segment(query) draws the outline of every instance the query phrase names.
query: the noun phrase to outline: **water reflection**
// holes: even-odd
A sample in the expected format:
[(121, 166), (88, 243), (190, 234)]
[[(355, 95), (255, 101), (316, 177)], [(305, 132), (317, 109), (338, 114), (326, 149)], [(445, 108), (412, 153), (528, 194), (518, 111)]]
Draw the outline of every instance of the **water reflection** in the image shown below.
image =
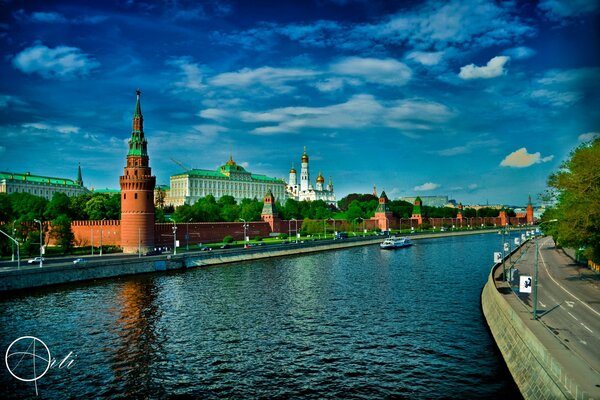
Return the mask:
[[(162, 274), (108, 280), (90, 284), (35, 291), (19, 297), (0, 300), (0, 339), (20, 333), (44, 334), (57, 354), (77, 349), (77, 362), (69, 373), (52, 373), (41, 387), (44, 398), (94, 397), (161, 398), (182, 395), (204, 398), (300, 397), (305, 398), (487, 398), (519, 396), (485, 327), (479, 307), (479, 293), (487, 277), (496, 236), (480, 236), (419, 241), (416, 246), (398, 251), (381, 251), (377, 246)], [(9, 395), (17, 398), (30, 395), (21, 384), (0, 374), (2, 386), (11, 388)]]

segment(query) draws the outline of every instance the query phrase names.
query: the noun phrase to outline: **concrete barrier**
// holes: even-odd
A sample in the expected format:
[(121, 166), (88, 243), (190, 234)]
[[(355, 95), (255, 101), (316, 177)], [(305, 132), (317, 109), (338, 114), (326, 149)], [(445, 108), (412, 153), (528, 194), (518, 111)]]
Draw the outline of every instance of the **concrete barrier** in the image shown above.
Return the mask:
[[(500, 292), (494, 280), (495, 270), (502, 267), (498, 264), (494, 266), (482, 291), (481, 298), (482, 310), (489, 328), (514, 380), (525, 399), (591, 399), (596, 397), (589, 394), (597, 391), (592, 388), (594, 382), (585, 382), (589, 367), (576, 360), (577, 356), (543, 325), (538, 321), (533, 321), (529, 310), (511, 293), (507, 297)], [(569, 360), (570, 368), (565, 368), (559, 360)], [(503, 287), (500, 289), (509, 291), (512, 289)]]

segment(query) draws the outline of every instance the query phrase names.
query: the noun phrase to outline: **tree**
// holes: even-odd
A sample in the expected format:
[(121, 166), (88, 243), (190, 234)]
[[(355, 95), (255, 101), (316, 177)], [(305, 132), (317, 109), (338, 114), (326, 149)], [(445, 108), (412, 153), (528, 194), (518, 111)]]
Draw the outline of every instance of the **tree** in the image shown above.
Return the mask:
[(546, 232), (551, 229), (555, 242), (561, 245), (577, 248), (585, 246), (584, 256), (600, 263), (600, 137), (591, 142), (583, 144), (572, 152), (569, 159), (562, 164), (560, 170), (549, 177), (548, 184), (554, 191), (554, 196), (557, 201), (556, 207), (542, 216), (542, 221), (549, 221), (555, 218), (559, 220), (552, 229), (553, 222), (543, 225)]
[(74, 235), (71, 229), (71, 219), (67, 216), (63, 214), (59, 216), (52, 221), (52, 229), (51, 234), (56, 241), (59, 246), (62, 247), (63, 253), (70, 253), (73, 247)]
[(71, 201), (69, 197), (65, 193), (55, 192), (53, 196), (51, 201), (47, 204), (44, 216), (46, 220), (53, 220), (62, 215), (66, 216), (71, 217)]
[(9, 196), (5, 193), (0, 193), (0, 222), (8, 222), (13, 219), (13, 210), (11, 200)]

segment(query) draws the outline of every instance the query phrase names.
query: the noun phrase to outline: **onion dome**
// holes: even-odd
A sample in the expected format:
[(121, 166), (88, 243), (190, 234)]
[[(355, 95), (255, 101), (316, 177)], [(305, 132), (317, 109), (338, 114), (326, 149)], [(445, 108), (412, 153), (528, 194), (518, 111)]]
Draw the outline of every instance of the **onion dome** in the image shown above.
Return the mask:
[(308, 156), (306, 152), (306, 147), (304, 147), (304, 152), (301, 159), (302, 163), (308, 163), (309, 159)]
[(317, 178), (317, 183), (324, 183), (325, 179), (324, 181), (324, 178), (320, 172)]
[(226, 163), (225, 165), (230, 166), (234, 166), (237, 164), (233, 161), (232, 156), (230, 153), (230, 158)]
[(290, 173), (296, 174), (297, 172), (293, 165), (292, 166), (290, 170)]

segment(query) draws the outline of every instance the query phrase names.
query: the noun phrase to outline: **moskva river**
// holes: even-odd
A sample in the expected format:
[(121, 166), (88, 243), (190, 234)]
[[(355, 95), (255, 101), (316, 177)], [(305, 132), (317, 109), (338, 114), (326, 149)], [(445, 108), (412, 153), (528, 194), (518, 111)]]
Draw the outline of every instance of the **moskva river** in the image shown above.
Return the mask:
[[(486, 327), (480, 308), (480, 293), (501, 243), (497, 234), (420, 240), (411, 248), (387, 251), (371, 246), (309, 255), (190, 270), (167, 274), (154, 274), (37, 290), (0, 299), (0, 342), (3, 358), (0, 377), (3, 398), (37, 398), (80, 398), (231, 398), (364, 399), (401, 398), (411, 399), (520, 398), (519, 394)], [(48, 352), (56, 362), (48, 371)]]

